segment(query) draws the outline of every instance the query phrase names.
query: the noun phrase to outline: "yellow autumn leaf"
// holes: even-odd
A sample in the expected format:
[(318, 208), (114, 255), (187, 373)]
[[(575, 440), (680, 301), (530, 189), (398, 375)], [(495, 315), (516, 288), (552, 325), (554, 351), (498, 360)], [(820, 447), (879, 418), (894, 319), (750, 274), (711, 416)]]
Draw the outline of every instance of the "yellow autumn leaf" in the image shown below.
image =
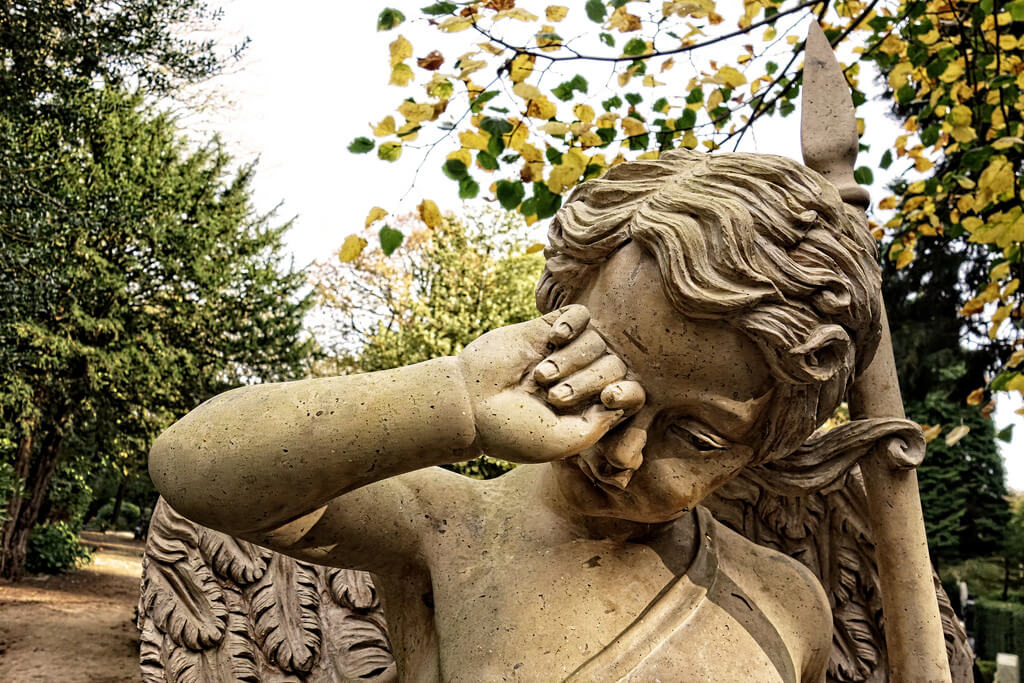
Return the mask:
[(951, 109), (947, 118), (950, 124), (955, 127), (969, 125), (973, 119), (972, 111), (969, 107), (962, 105), (956, 105)]
[(709, 113), (718, 107), (723, 101), (723, 97), (720, 90), (715, 89), (708, 97), (705, 107)]
[(530, 100), (527, 108), (526, 116), (539, 119), (550, 119), (557, 115), (557, 106), (542, 95)]
[(543, 243), (535, 243), (526, 249), (525, 254), (532, 254), (540, 252), (546, 247)]
[(588, 131), (579, 136), (579, 143), (584, 147), (596, 147), (604, 144), (603, 139), (596, 133), (592, 131)]
[(1019, 391), (1024, 393), (1024, 374), (1017, 373), (1005, 386), (1005, 390), (1010, 391)]
[(962, 144), (973, 141), (977, 136), (975, 130), (969, 126), (958, 126), (953, 128), (950, 132), (951, 137), (957, 142)]
[(450, 33), (459, 32), (469, 28), (472, 24), (471, 20), (458, 16), (453, 16), (447, 18), (439, 24), (439, 28), (443, 31)]
[(452, 152), (447, 155), (446, 160), (457, 160), (462, 162), (465, 167), (468, 168), (472, 165), (472, 154), (470, 150), (464, 147), (456, 151)]
[(951, 83), (961, 78), (964, 72), (964, 66), (960, 58), (949, 63), (945, 70), (939, 78), (942, 82)]
[(554, 22), (559, 22), (564, 19), (568, 12), (568, 8), (564, 6), (553, 5), (547, 7), (545, 11), (546, 20)]
[(572, 148), (562, 157), (562, 161), (551, 170), (547, 184), (548, 189), (553, 193), (559, 194), (576, 183), (586, 166), (586, 158), (578, 148)]
[(990, 281), (996, 282), (1002, 279), (1008, 275), (1010, 271), (1010, 261), (1002, 261), (990, 270)]
[(735, 88), (746, 83), (747, 81), (746, 77), (733, 67), (726, 65), (721, 67), (712, 79), (713, 82), (723, 84), (731, 88)]
[(398, 108), (399, 113), (408, 121), (413, 124), (432, 119), (434, 114), (434, 108), (432, 104), (426, 103), (417, 103), (408, 101), (404, 101)]
[(991, 146), (997, 150), (1003, 150), (1018, 144), (1024, 144), (1024, 139), (1017, 137), (1004, 137), (994, 141)]
[(411, 67), (403, 63), (395, 65), (392, 70), (389, 85), (406, 86), (413, 79), (414, 75)]
[(896, 264), (897, 269), (901, 269), (907, 266), (912, 262), (916, 255), (914, 249), (909, 247), (905, 247), (898, 253)]
[(574, 107), (573, 112), (578, 120), (588, 124), (594, 121), (595, 115), (593, 108), (585, 104), (579, 104)]
[(550, 121), (541, 128), (545, 133), (556, 137), (560, 137), (566, 135), (570, 129), (567, 124), (555, 121)]
[(665, 83), (658, 81), (651, 75), (645, 75), (642, 82), (645, 87), (655, 87), (665, 85)]
[(897, 90), (907, 84), (910, 75), (913, 69), (912, 65), (907, 62), (901, 62), (894, 67), (889, 73), (888, 78), (889, 85), (893, 90)]
[(978, 388), (969, 393), (966, 402), (968, 405), (975, 406), (979, 405), (984, 401), (985, 388)]
[(504, 48), (500, 47), (491, 43), (479, 43), (476, 45), (490, 54), (495, 56), (503, 54)]
[(378, 137), (382, 137), (393, 134), (395, 133), (396, 129), (394, 117), (389, 115), (387, 116), (377, 124), (373, 126), (373, 134)]
[(623, 130), (628, 137), (637, 136), (645, 134), (647, 131), (642, 122), (632, 117), (626, 117), (622, 119), (621, 124)]
[(479, 150), (485, 150), (488, 148), (489, 136), (486, 132), (466, 131), (461, 131), (459, 135), (460, 142), (463, 147)]
[(507, 18), (515, 19), (520, 21), (527, 22), (537, 21), (538, 17), (525, 9), (517, 8), (511, 8), (513, 9), (501, 10), (494, 15), (494, 20), (496, 21)]
[(926, 33), (918, 37), (918, 40), (926, 45), (931, 45), (938, 41), (940, 36), (937, 29), (933, 28)]
[(514, 83), (518, 83), (526, 79), (532, 73), (536, 57), (530, 54), (522, 53), (514, 58), (510, 64), (509, 73), (510, 80)]
[(941, 425), (929, 426), (922, 425), (924, 439), (927, 444), (936, 438), (941, 434)]
[(610, 28), (619, 30), (619, 32), (623, 33), (635, 31), (640, 29), (642, 25), (641, 21), (639, 17), (628, 12), (624, 4), (615, 10), (608, 20), (608, 24)]
[(529, 100), (541, 97), (542, 95), (541, 91), (534, 85), (523, 82), (519, 82), (514, 85), (513, 89), (513, 93), (525, 100)]
[(1005, 194), (1013, 191), (1014, 176), (1012, 164), (1010, 164), (1005, 156), (1000, 155), (993, 157), (984, 171), (978, 181), (978, 192), (976, 207), (980, 209), (985, 207), (991, 202)]
[(898, 198), (894, 196), (887, 196), (879, 203), (878, 207), (879, 209), (888, 210), (895, 209), (898, 204)]
[(959, 425), (948, 433), (945, 438), (945, 442), (947, 446), (952, 446), (954, 445), (969, 433), (970, 429), (967, 425)]
[(652, 151), (645, 152), (637, 156), (637, 160), (657, 160), (660, 156), (660, 150), (650, 150)]
[(418, 213), (421, 221), (430, 228), (436, 228), (442, 225), (443, 218), (439, 209), (435, 202), (426, 198), (418, 206)]
[(351, 262), (359, 256), (368, 243), (365, 239), (357, 235), (350, 235), (344, 241), (341, 248), (338, 253), (339, 260), (344, 263)]
[(681, 146), (687, 149), (693, 149), (698, 145), (698, 141), (695, 135), (692, 130), (688, 130), (684, 135), (681, 141)]
[(672, 69), (675, 63), (674, 59), (670, 57), (663, 62), (660, 68), (660, 72), (664, 73), (666, 71)]
[(1021, 362), (1024, 362), (1024, 348), (1021, 348), (1014, 351), (1008, 360), (1007, 365), (1009, 368), (1013, 368), (1021, 364)]
[(458, 79), (465, 81), (473, 73), (487, 66), (487, 62), (483, 60), (461, 60), (459, 63), (461, 67), (461, 70)]
[(518, 150), (521, 157), (526, 161), (532, 163), (543, 162), (544, 158), (544, 154), (540, 149), (533, 145), (528, 143), (523, 143)]
[(373, 207), (366, 217), (364, 227), (368, 227), (378, 220), (388, 215), (387, 211), (380, 207)]
[(400, 158), (402, 151), (402, 142), (387, 142), (382, 144), (378, 148), (378, 158), (390, 162), (395, 162)]
[(902, 53), (906, 47), (906, 43), (893, 34), (891, 32), (882, 42), (879, 47), (879, 50), (888, 55), (894, 55)]
[(413, 55), (413, 48), (410, 42), (404, 36), (400, 35), (389, 45), (390, 61), (390, 65), (394, 67)]
[(773, 27), (769, 26), (765, 31), (762, 37), (765, 42), (773, 40), (777, 34), (777, 30)]

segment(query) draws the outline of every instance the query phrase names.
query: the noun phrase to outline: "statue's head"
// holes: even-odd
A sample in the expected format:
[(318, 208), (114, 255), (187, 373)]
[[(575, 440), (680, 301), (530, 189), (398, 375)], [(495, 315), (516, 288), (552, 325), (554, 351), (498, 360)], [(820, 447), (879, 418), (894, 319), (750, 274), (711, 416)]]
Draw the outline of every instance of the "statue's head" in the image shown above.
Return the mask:
[[(576, 503), (597, 513), (648, 521), (679, 514), (747, 464), (781, 458), (793, 452), (835, 411), (858, 371), (869, 363), (879, 338), (880, 284), (874, 241), (859, 218), (827, 180), (799, 163), (777, 156), (745, 154), (709, 155), (681, 150), (666, 153), (658, 160), (625, 163), (576, 189), (550, 225), (547, 265), (537, 291), (538, 306), (545, 312), (569, 303), (585, 303), (592, 311), (594, 324), (647, 390), (648, 400), (643, 410), (577, 459), (557, 465), (566, 477), (585, 473), (592, 490)], [(643, 462), (623, 492), (621, 470), (640, 460), (628, 448), (642, 450)]]

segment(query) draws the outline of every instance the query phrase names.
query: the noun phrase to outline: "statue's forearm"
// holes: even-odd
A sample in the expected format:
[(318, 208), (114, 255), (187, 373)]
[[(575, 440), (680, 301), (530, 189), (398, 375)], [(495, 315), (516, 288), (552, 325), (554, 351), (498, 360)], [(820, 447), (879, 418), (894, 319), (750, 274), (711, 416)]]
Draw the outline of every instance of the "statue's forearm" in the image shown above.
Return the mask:
[(220, 395), (199, 406), (162, 434), (153, 445), (148, 466), (154, 483), (167, 500), (183, 514), (209, 526), (237, 534), (271, 529), (317, 508), (338, 495), (367, 484), (415, 469), (469, 459), (475, 432), (471, 408), (456, 358), (442, 358), (403, 368), (368, 374), (243, 387)]

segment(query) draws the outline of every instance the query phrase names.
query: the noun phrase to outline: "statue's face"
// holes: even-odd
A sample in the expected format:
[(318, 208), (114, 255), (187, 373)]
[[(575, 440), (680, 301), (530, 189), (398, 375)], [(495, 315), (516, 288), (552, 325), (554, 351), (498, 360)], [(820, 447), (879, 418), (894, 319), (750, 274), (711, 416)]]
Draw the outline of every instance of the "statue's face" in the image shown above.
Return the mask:
[(637, 380), (646, 390), (646, 403), (638, 413), (604, 437), (597, 445), (572, 458), (554, 463), (561, 490), (571, 506), (584, 514), (653, 523), (675, 519), (750, 462), (756, 447), (755, 427), (770, 398), (773, 381), (762, 354), (755, 344), (724, 322), (688, 319), (674, 309), (664, 294), (656, 261), (632, 242), (614, 253), (580, 301), (592, 311), (592, 325), (630, 369), (629, 379)]

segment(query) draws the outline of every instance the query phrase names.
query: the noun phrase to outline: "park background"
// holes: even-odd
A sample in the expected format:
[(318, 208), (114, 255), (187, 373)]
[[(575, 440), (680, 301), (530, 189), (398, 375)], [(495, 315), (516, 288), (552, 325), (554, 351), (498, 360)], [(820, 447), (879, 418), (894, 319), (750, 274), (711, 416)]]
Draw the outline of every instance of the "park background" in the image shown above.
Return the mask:
[[(457, 61), (483, 39), (469, 30), (438, 31), (463, 5), (424, 15), (420, 3), (392, 3), (393, 15), (375, 4), (239, 1), (224, 4), (220, 16), (203, 16), (199, 2), (139, 0), (122, 5), (137, 25), (119, 29), (170, 36), (143, 44), (143, 59), (132, 60), (132, 45), (60, 39), (114, 8), (109, 2), (17, 2), (5, 10), (2, 209), (3, 371), (0, 481), (6, 577), (71, 569), (89, 559), (77, 536), (82, 527), (131, 530), (144, 522), (155, 498), (143, 464), (148, 445), (159, 430), (213, 393), (237, 383), (380, 369), (453, 352), (488, 328), (532, 317), (532, 282), (542, 262), (535, 245), (543, 241), (547, 195), (535, 187), (532, 219), (521, 195), (506, 213), (488, 184), (523, 174), (478, 164), (450, 164), (467, 145), (422, 120), (413, 140), (395, 109), (439, 73), (447, 73), (457, 133), (468, 102), (459, 85), (494, 75), (508, 53), (471, 76)], [(996, 228), (1020, 213), (1020, 47), (1024, 10), (1019, 3), (849, 3), (826, 7), (833, 39), (855, 25), (837, 51), (845, 64), (859, 64), (864, 155), (879, 233), (908, 413), (932, 436), (920, 479), (934, 561), (950, 585), (962, 578), (990, 608), (999, 649), (1021, 651), (1024, 644), (1005, 640), (1020, 618), (1024, 520), (1016, 500), (1024, 484), (1019, 408), (1020, 301), (1013, 282), (1022, 271), (1019, 226), (988, 237), (966, 214)], [(672, 69), (636, 75), (623, 86), (619, 66), (575, 64), (533, 80), (556, 108), (542, 119), (574, 121), (576, 103), (640, 114), (641, 133), (618, 121), (634, 143), (621, 144), (627, 158), (681, 143), (688, 129), (701, 141), (722, 139), (758, 94), (752, 91), (720, 128), (709, 119), (755, 80), (783, 95), (750, 129), (738, 149), (799, 157), (799, 93), (760, 64), (783, 64), (805, 35), (808, 15), (825, 7), (810, 4), (767, 39), (768, 22), (745, 36), (694, 51)], [(555, 22), (544, 3), (476, 3), (484, 14), (530, 8), (534, 18), (510, 15), (504, 21), (521, 45), (572, 37), (594, 52), (615, 42), (608, 54), (644, 57), (661, 46), (657, 16), (702, 32), (669, 38), (683, 44), (764, 20), (799, 3), (605, 3), (598, 19), (594, 1), (566, 4), (567, 16)], [(176, 41), (214, 41), (212, 61), (153, 61)], [(403, 88), (388, 82), (436, 48), (449, 59), (442, 70), (419, 67), (413, 85)], [(971, 183), (983, 194), (986, 171), (993, 190), (965, 206), (942, 185)], [(540, 178), (569, 165), (562, 155), (544, 154)], [(578, 75), (590, 88), (569, 88), (565, 106), (550, 92)], [(501, 472), (502, 463), (477, 462), (464, 469), (477, 477)], [(582, 138), (556, 129), (534, 131), (548, 143)], [(553, 191), (556, 196), (590, 173), (590, 164)], [(29, 68), (13, 56), (53, 52)], [(523, 108), (510, 81), (500, 96)], [(1010, 190), (991, 181), (1008, 167)], [(398, 119), (399, 130), (384, 133), (388, 114)], [(954, 89), (965, 78), (974, 90), (967, 95)], [(954, 12), (960, 24), (930, 19)], [(61, 73), (61, 58), (83, 73)], [(619, 150), (618, 139), (605, 150), (608, 162)], [(663, 86), (638, 83), (652, 73)], [(758, 44), (742, 62), (743, 43)], [(855, 50), (875, 45), (872, 60)]]

